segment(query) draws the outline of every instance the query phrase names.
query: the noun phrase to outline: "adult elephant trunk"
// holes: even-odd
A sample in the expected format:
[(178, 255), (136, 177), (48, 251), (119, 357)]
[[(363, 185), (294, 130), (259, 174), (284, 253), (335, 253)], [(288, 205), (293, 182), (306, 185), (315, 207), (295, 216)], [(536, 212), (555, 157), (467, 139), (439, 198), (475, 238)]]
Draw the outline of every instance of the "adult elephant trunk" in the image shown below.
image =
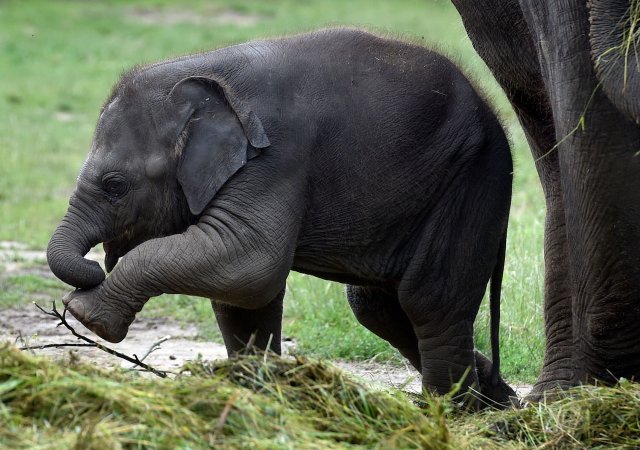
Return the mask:
[(640, 42), (640, 2), (636, 0), (591, 0), (589, 4), (590, 42), (592, 55), (598, 80), (607, 96), (616, 107), (634, 120), (636, 124), (640, 124), (640, 104), (637, 100), (640, 96), (640, 59), (637, 53), (637, 47)]
[(84, 289), (90, 289), (100, 284), (105, 278), (104, 272), (98, 263), (84, 258), (93, 246), (103, 241), (104, 234), (102, 228), (89, 218), (78, 205), (78, 199), (74, 194), (67, 212), (55, 231), (49, 243), (47, 251), (47, 258), (50, 269), (61, 280), (77, 288)]

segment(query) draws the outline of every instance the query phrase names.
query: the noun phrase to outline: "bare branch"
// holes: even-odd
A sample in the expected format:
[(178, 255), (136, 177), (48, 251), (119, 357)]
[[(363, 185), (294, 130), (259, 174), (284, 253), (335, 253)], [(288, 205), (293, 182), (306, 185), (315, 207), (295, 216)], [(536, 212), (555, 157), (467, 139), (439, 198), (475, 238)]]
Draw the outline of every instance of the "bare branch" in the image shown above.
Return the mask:
[[(140, 361), (144, 361), (151, 353), (160, 348), (160, 345), (164, 342), (172, 338), (170, 337), (173, 337), (169, 335), (162, 338), (161, 338), (152, 344), (142, 358), (139, 358)], [(135, 369), (134, 365), (131, 369)], [(133, 355), (136, 356), (137, 358), (137, 355)]]
[(97, 347), (92, 344), (85, 344), (65, 343), (61, 343), (59, 344), (47, 344), (36, 346), (27, 346), (19, 347), (19, 350), (36, 350), (50, 348), (76, 347)]
[[(74, 328), (66, 322), (66, 307), (61, 315), (56, 308), (55, 301), (52, 301), (52, 311), (45, 311), (41, 306), (34, 302), (34, 304), (42, 313), (56, 318), (61, 322), (56, 325), (58, 326), (62, 325), (66, 328), (77, 338), (87, 343), (85, 344), (50, 344), (41, 346), (27, 347), (22, 347), (21, 350), (25, 350), (45, 348), (72, 347), (94, 347), (119, 358), (123, 359), (152, 373), (162, 378), (167, 376), (166, 372), (158, 370), (144, 363), (135, 355), (131, 357), (103, 345), (87, 337), (76, 332)], [(142, 359), (146, 358), (153, 350), (154, 346), (159, 345), (158, 341), (147, 353)]]

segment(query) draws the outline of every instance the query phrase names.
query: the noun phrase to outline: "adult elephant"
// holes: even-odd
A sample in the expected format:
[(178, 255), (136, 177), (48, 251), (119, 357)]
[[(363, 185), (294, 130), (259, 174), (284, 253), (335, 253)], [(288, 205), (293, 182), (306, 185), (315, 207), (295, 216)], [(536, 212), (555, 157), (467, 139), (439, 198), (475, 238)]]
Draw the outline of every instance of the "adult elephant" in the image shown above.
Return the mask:
[(640, 76), (635, 48), (638, 38), (631, 27), (638, 18), (629, 1), (529, 0), (453, 0), (475, 49), (485, 61), (511, 102), (526, 134), (543, 187), (547, 209), (545, 228), (545, 323), (547, 344), (543, 368), (531, 396), (536, 399), (549, 388), (570, 386), (595, 380), (612, 382), (621, 377), (631, 378), (640, 376), (640, 193)]

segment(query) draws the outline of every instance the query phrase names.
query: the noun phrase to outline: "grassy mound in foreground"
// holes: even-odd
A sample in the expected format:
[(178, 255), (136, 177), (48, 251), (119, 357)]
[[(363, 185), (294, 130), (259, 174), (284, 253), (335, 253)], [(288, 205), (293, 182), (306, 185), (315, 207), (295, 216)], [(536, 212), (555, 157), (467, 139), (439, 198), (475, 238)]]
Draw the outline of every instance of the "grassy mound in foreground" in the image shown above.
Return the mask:
[(405, 396), (370, 390), (346, 378), (337, 370), (317, 362), (257, 357), (244, 357), (211, 365), (196, 362), (188, 367), (191, 375), (168, 380), (142, 378), (135, 373), (108, 372), (70, 361), (68, 367), (22, 353), (9, 346), (0, 347), (0, 442), (10, 448), (232, 448), (328, 448), (362, 447), (399, 448), (512, 448), (543, 447), (547, 448), (622, 447), (640, 447), (640, 387), (627, 383), (613, 389), (583, 388), (550, 405), (539, 405), (522, 410), (473, 414), (457, 412), (443, 399), (429, 399), (425, 409), (416, 408)]

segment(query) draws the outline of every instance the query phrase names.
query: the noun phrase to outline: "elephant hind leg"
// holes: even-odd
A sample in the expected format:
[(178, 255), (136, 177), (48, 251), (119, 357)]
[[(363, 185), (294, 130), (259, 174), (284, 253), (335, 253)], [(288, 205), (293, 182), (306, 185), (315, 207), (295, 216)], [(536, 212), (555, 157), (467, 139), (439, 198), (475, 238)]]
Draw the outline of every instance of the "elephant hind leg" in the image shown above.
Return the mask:
[(478, 388), (481, 398), (490, 406), (498, 408), (504, 408), (512, 406), (516, 407), (520, 407), (520, 402), (516, 393), (500, 376), (495, 384), (492, 378), (492, 362), (477, 350), (474, 352), (478, 378)]
[(401, 353), (418, 371), (421, 367), (417, 341), (411, 322), (400, 306), (396, 290), (376, 287), (370, 287), (347, 285), (346, 291), (349, 304), (359, 322), (368, 329), (383, 339), (387, 341)]
[(230, 357), (243, 350), (252, 342), (254, 348), (264, 350), (269, 349), (277, 354), (281, 354), (281, 329), (285, 289), (281, 290), (273, 300), (261, 308), (255, 309), (246, 309), (211, 300), (213, 309), (226, 346), (227, 352)]
[(438, 394), (447, 394), (456, 383), (461, 383), (459, 392), (470, 405), (477, 406), (479, 400), (472, 393), (466, 395), (470, 388), (479, 389), (473, 338), (473, 326), (488, 283), (496, 265), (508, 215), (509, 189), (500, 195), (479, 180), (477, 185), (470, 186), (463, 195), (450, 199), (425, 227), (412, 259), (404, 273), (398, 289), (399, 303), (411, 321), (418, 341), (424, 388)]

